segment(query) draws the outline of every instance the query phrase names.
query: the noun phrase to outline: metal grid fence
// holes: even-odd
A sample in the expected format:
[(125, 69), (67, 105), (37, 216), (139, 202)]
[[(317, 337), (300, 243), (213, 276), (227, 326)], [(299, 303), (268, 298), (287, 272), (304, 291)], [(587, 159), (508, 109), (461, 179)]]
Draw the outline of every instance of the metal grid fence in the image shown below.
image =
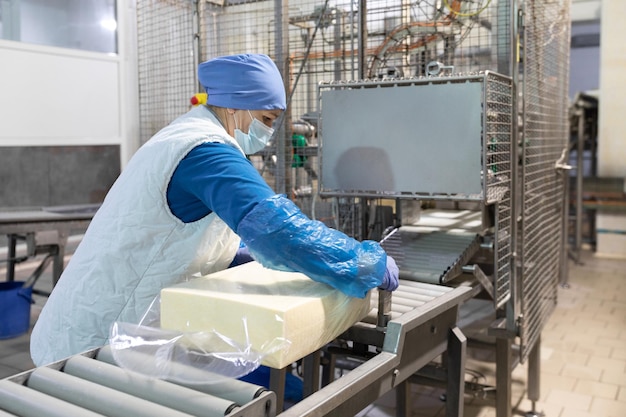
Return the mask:
[(485, 83), (485, 96), (484, 100), (485, 114), (485, 132), (483, 140), (484, 151), (486, 156), (484, 171), (488, 173), (486, 184), (486, 195), (485, 199), (487, 203), (495, 203), (496, 214), (495, 219), (494, 245), (495, 261), (493, 276), (494, 280), (494, 299), (496, 307), (501, 307), (511, 296), (512, 263), (511, 258), (513, 251), (513, 229), (515, 225), (513, 219), (513, 181), (514, 169), (513, 158), (515, 157), (512, 121), (514, 114), (514, 88), (512, 79), (498, 76), (487, 72)]
[(194, 78), (195, 68), (193, 40), (194, 36), (193, 3), (187, 0), (152, 1), (148, 0), (137, 0), (137, 47), (138, 57), (140, 128), (141, 144), (146, 141), (159, 130), (187, 110), (189, 106), (189, 100), (196, 91)]
[[(251, 158), (268, 183), (277, 191), (287, 193), (309, 214), (314, 211), (310, 204), (317, 203), (317, 211), (325, 217), (339, 212), (337, 203), (318, 200), (312, 194), (316, 189), (315, 152), (299, 161), (293, 161), (298, 146), (317, 146), (315, 134), (308, 134), (297, 145), (289, 127), (296, 122), (314, 125), (317, 118), (317, 85), (323, 81), (419, 76), (425, 74), (430, 61), (439, 61), (451, 72), (469, 72), (483, 70), (495, 70), (508, 75), (510, 68), (510, 41), (509, 2), (492, 0), (434, 0), (320, 1), (308, 0), (290, 1), (288, 8), (277, 9), (281, 2), (236, 0), (137, 0), (141, 134), (143, 142), (189, 107), (189, 98), (199, 90), (195, 78), (195, 63), (220, 55), (249, 52), (266, 53), (276, 60), (284, 58), (286, 63), (276, 62), (288, 81), (291, 98), (288, 113), (288, 125), (278, 145), (285, 149), (267, 151)], [(276, 45), (285, 38), (285, 45)]]
[(568, 120), (567, 109), (568, 97), (570, 24), (569, 19), (569, 0), (544, 1), (527, 0), (524, 6), (524, 34), (522, 75), (523, 93), (522, 178), (522, 227), (521, 236), (522, 275), (522, 307), (523, 321), (521, 334), (522, 356), (525, 358), (538, 339), (545, 323), (556, 306), (561, 258), (564, 254), (562, 243), (563, 223), (564, 181), (554, 167), (568, 143)]

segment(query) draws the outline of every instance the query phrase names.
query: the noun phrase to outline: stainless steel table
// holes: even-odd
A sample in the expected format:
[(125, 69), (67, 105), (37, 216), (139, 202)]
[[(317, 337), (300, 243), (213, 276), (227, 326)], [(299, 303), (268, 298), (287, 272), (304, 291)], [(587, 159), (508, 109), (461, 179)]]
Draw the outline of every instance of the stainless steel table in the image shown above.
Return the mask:
[[(28, 209), (22, 210), (0, 211), (0, 233), (8, 236), (8, 253), (6, 277), (7, 281), (13, 281), (15, 277), (15, 265), (29, 258), (43, 253), (47, 255), (37, 269), (39, 275), (51, 260), (53, 264), (52, 277), (54, 286), (58, 280), (64, 268), (64, 261), (65, 249), (69, 235), (73, 232), (78, 232), (86, 230), (100, 204), (88, 204), (86, 205), (73, 205), (46, 207), (38, 209)], [(25, 241), (27, 248), (26, 255), (16, 258), (16, 247), (18, 241)]]

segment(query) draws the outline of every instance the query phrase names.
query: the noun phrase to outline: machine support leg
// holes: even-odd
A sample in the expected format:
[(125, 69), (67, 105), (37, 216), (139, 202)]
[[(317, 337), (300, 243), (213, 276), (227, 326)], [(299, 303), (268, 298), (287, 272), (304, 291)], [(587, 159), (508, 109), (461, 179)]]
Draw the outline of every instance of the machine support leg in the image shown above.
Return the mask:
[(284, 403), (286, 376), (287, 371), (288, 367), (285, 368), (281, 369), (270, 368), (270, 379), (269, 386), (270, 390), (276, 394), (276, 409), (277, 413), (283, 412)]
[(322, 368), (322, 379), (321, 383), (323, 387), (329, 384), (334, 381), (335, 377), (336, 361), (336, 355), (329, 353), (324, 355), (324, 365)]
[(6, 277), (7, 281), (14, 281), (15, 273), (16, 255), (17, 235), (11, 234), (8, 237), (8, 257), (7, 264)]
[(464, 397), (464, 390), (465, 382), (464, 378), (465, 370), (466, 350), (467, 340), (465, 336), (457, 326), (449, 330), (447, 354), (447, 372), (448, 374), (446, 404), (446, 417), (455, 417), (463, 415)]
[(534, 346), (531, 350), (528, 359), (528, 397), (532, 404), (532, 410), (526, 413), (526, 417), (540, 417), (542, 414), (536, 411), (536, 403), (540, 398), (540, 355), (541, 337), (539, 336)]
[(411, 416), (410, 403), (410, 384), (407, 379), (399, 384), (395, 387), (396, 399), (396, 417), (407, 417)]
[(310, 395), (319, 390), (320, 372), (320, 352), (319, 350), (308, 355), (303, 358), (303, 397), (305, 398)]
[(511, 417), (511, 394), (512, 378), (511, 374), (512, 364), (512, 347), (511, 340), (506, 338), (496, 338), (496, 417)]
[(68, 239), (68, 233), (63, 231), (59, 231), (57, 250), (57, 252), (54, 257), (53, 264), (52, 278), (53, 280), (53, 288), (59, 280), (64, 268), (64, 261), (65, 249)]

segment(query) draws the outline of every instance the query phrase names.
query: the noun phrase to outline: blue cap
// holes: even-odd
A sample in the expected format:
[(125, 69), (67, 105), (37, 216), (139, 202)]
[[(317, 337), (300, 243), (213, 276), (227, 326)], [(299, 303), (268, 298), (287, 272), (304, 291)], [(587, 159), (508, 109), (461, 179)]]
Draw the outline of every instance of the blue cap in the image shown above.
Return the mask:
[(265, 110), (286, 109), (286, 97), (284, 85), (280, 72), (274, 63), (267, 55), (259, 54), (241, 54), (235, 55), (218, 57), (201, 63), (198, 68), (198, 76), (200, 84), (204, 87), (208, 95), (207, 104), (228, 108), (248, 110)]

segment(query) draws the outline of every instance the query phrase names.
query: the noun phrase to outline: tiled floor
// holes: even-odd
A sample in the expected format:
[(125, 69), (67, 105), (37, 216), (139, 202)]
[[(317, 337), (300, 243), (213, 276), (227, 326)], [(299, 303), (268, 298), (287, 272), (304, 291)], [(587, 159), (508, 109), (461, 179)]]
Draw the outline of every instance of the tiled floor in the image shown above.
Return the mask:
[[(601, 259), (586, 251), (582, 257), (582, 265), (570, 263), (569, 288), (560, 288), (558, 305), (542, 334), (541, 363), (541, 397), (535, 409), (547, 417), (626, 417), (626, 260)], [(0, 379), (34, 367), (28, 353), (29, 333), (15, 338), (0, 340)], [(445, 406), (440, 397), (444, 392), (440, 389), (413, 385), (412, 409), (414, 417), (445, 417)], [(513, 373), (513, 416), (524, 416), (533, 406), (525, 397), (526, 365), (519, 365)], [(483, 398), (482, 392), (466, 392), (464, 417), (496, 417), (493, 401)], [(466, 379), (488, 385), (494, 384), (495, 366), (491, 363), (468, 358)], [(359, 414), (364, 417), (394, 416), (394, 394), (390, 393)], [(32, 322), (35, 320), (46, 298), (36, 296), (36, 302), (31, 308)], [(20, 276), (27, 276), (35, 265), (29, 263), (18, 266)], [(44, 277), (37, 287), (43, 290), (49, 289), (51, 279)], [(0, 277), (4, 276), (4, 269), (0, 268)]]

